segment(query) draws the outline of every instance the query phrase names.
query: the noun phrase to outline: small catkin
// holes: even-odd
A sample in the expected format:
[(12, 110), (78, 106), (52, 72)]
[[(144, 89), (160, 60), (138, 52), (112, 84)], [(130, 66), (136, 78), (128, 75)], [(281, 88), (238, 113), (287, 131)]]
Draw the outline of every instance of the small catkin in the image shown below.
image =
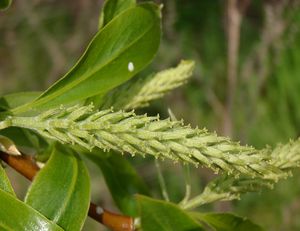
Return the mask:
[(187, 81), (192, 75), (194, 69), (195, 63), (191, 61), (186, 60), (179, 63), (177, 67), (164, 70), (152, 75), (150, 75), (144, 78), (133, 79), (127, 83), (120, 86), (107, 95), (103, 101), (104, 103), (101, 108), (104, 109), (108, 108), (112, 106), (116, 109), (123, 109), (127, 110), (132, 109), (148, 106), (150, 101), (160, 98), (167, 93), (176, 88), (186, 83)]

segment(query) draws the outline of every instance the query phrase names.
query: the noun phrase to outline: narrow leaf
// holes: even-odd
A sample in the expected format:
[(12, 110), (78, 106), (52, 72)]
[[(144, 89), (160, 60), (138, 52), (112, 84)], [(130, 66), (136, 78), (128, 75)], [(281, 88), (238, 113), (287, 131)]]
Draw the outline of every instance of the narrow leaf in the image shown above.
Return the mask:
[(106, 0), (100, 14), (99, 23), (99, 29), (101, 29), (103, 27), (115, 17), (122, 12), (126, 10), (131, 7), (134, 7), (136, 4), (136, 0)]
[(203, 230), (202, 226), (188, 214), (184, 211), (174, 204), (167, 202), (153, 199), (143, 196), (138, 196), (138, 201), (140, 205), (141, 213), (141, 226), (144, 231), (155, 231), (159, 230), (170, 231), (199, 231)]
[[(127, 215), (134, 216), (138, 216), (136, 197), (135, 199), (135, 194), (139, 193), (140, 194), (149, 195), (148, 190), (146, 186), (136, 171), (130, 163), (126, 158), (118, 153), (109, 152), (104, 154), (109, 157), (102, 157), (104, 153), (93, 153), (93, 155), (87, 155), (95, 164), (99, 166), (102, 172), (108, 187), (114, 200), (116, 204), (123, 213)], [(100, 149), (96, 152), (102, 152)]]
[(1, 203), (0, 216), (0, 230), (26, 231), (63, 231), (63, 229), (54, 223), (55, 222), (50, 221), (44, 216), (37, 211), (32, 208), (19, 200), (9, 193), (8, 193), (0, 189), (0, 199)]
[(25, 202), (65, 229), (74, 231), (81, 230), (82, 227), (86, 218), (89, 206), (90, 196), (90, 185), (88, 172), (83, 162), (73, 153), (67, 153), (67, 151), (61, 151), (64, 149), (58, 145), (53, 148), (52, 154), (49, 160), (43, 169), (36, 176), (25, 198)]
[(150, 63), (157, 51), (160, 40), (160, 10), (157, 5), (149, 3), (145, 3), (127, 10), (116, 17), (106, 26), (98, 32), (77, 64), (61, 79), (52, 86), (35, 101), (12, 110), (13, 113), (18, 114), (33, 109), (43, 109), (79, 101), (97, 95), (101, 95), (106, 93), (113, 88), (123, 83), (132, 77)]
[[(15, 193), (13, 189), (7, 176), (5, 171), (1, 165), (1, 162), (0, 165), (0, 190), (2, 190), (6, 192), (11, 194), (11, 195), (15, 196)], [(1, 221), (1, 217), (0, 219)]]
[(212, 227), (216, 231), (242, 231), (240, 230), (247, 231), (263, 231), (263, 228), (262, 228), (248, 219), (246, 218), (240, 217), (233, 214), (227, 213), (191, 213), (193, 217), (194, 217), (200, 221), (205, 223)]

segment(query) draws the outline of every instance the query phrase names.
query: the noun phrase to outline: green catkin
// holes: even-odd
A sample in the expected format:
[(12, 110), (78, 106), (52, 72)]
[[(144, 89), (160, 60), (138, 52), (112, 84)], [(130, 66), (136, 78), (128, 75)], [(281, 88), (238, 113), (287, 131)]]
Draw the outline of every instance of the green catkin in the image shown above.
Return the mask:
[[(265, 187), (272, 188), (274, 183), (274, 180), (268, 179), (254, 178), (250, 178), (244, 175), (238, 178), (233, 178), (229, 176), (223, 175), (211, 181), (205, 188), (201, 194), (193, 198), (187, 202), (181, 205), (184, 209), (191, 209), (201, 205), (213, 202), (220, 200), (230, 200), (239, 199), (241, 194), (248, 192), (258, 191)], [(269, 156), (270, 159), (268, 168), (279, 169), (286, 174), (278, 174), (278, 179), (275, 179), (275, 183), (279, 178), (284, 178), (291, 175), (290, 169), (291, 170), (300, 166), (300, 139), (290, 142), (284, 145), (280, 144), (273, 150), (269, 147), (264, 149), (259, 152), (264, 155)], [(254, 168), (260, 169), (263, 173), (268, 170), (263, 168), (259, 165)]]
[(45, 112), (41, 115), (34, 117), (11, 117), (7, 118), (7, 124), (14, 126), (32, 129), (49, 138), (65, 143), (79, 145), (91, 151), (94, 147), (98, 147), (104, 150), (114, 150), (121, 153), (127, 152), (133, 155), (151, 155), (157, 158), (165, 159), (166, 158), (184, 163), (190, 163), (196, 166), (203, 166), (213, 169), (215, 172), (222, 171), (228, 174), (240, 175), (276, 180), (285, 174), (274, 166), (267, 152), (261, 152), (249, 146), (242, 146), (237, 142), (232, 142), (230, 139), (218, 136), (214, 133), (210, 133), (205, 129), (194, 129), (189, 126), (184, 126), (181, 121), (172, 121), (169, 119), (161, 120), (157, 117), (149, 117), (146, 115), (136, 115), (133, 111), (129, 112), (119, 111), (114, 112), (112, 109), (101, 111), (93, 111), (93, 105), (88, 106), (76, 106), (69, 108), (60, 107), (57, 109)]
[(105, 109), (112, 106), (116, 109), (124, 109), (126, 110), (139, 108), (148, 106), (150, 101), (163, 97), (167, 93), (176, 88), (186, 83), (188, 79), (192, 76), (195, 64), (194, 61), (181, 61), (177, 67), (168, 69), (157, 73), (153, 75), (150, 75), (145, 78), (134, 79), (123, 85), (117, 88), (107, 95), (103, 101), (104, 103), (101, 107), (101, 109)]

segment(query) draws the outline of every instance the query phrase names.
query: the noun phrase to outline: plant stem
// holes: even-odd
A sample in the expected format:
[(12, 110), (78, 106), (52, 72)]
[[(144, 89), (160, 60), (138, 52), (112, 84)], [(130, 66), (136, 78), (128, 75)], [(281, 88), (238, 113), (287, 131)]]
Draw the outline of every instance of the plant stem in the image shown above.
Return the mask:
[(181, 208), (185, 210), (190, 210), (205, 204), (209, 203), (226, 199), (229, 197), (228, 193), (219, 194), (217, 193), (211, 192), (209, 193), (204, 193), (199, 195), (183, 204), (180, 204)]
[[(134, 224), (134, 218), (126, 216), (113, 213), (108, 211), (97, 205), (91, 202), (90, 205), (88, 215), (95, 220), (109, 228), (114, 231), (135, 231)], [(36, 164), (33, 159), (30, 155), (13, 156), (6, 153), (0, 151), (0, 158), (11, 167), (28, 179), (32, 181), (34, 177), (40, 169)]]
[(182, 167), (184, 167), (185, 183), (185, 195), (181, 202), (179, 203), (183, 205), (187, 203), (191, 195), (191, 183), (190, 170), (190, 166), (188, 165), (184, 166)]
[(242, 17), (240, 10), (238, 6), (239, 1), (235, 0), (227, 0), (227, 21), (228, 25), (227, 32), (227, 41), (228, 39), (227, 48), (227, 56), (228, 60), (227, 67), (227, 79), (228, 83), (227, 90), (227, 95), (226, 110), (224, 116), (224, 120), (223, 129), (224, 134), (231, 137), (232, 135), (232, 122), (233, 110), (237, 81), (238, 62), (238, 58), (240, 38), (240, 29)]
[(159, 162), (156, 158), (155, 161), (155, 165), (157, 170), (158, 176), (158, 178), (159, 182), (163, 197), (166, 201), (170, 201), (169, 196), (167, 190), (166, 184), (163, 176)]

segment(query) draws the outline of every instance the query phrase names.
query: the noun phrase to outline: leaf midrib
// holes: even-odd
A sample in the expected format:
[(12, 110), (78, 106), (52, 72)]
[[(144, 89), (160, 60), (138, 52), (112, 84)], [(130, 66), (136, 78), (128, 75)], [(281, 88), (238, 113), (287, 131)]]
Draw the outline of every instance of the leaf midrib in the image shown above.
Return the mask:
[[(65, 198), (67, 199), (63, 200), (62, 206), (57, 210), (57, 215), (53, 217), (53, 220), (56, 224), (62, 217), (62, 216), (66, 210), (66, 209), (70, 203), (69, 203), (71, 200), (73, 192), (77, 193), (76, 192), (74, 189), (76, 188), (76, 184), (78, 176), (78, 171), (79, 167), (78, 165), (78, 161), (76, 157), (72, 156), (75, 159), (72, 159), (72, 164), (74, 167), (72, 173), (72, 178), (70, 186), (68, 189), (67, 193)], [(75, 164), (75, 165), (73, 164), (74, 162)]]

